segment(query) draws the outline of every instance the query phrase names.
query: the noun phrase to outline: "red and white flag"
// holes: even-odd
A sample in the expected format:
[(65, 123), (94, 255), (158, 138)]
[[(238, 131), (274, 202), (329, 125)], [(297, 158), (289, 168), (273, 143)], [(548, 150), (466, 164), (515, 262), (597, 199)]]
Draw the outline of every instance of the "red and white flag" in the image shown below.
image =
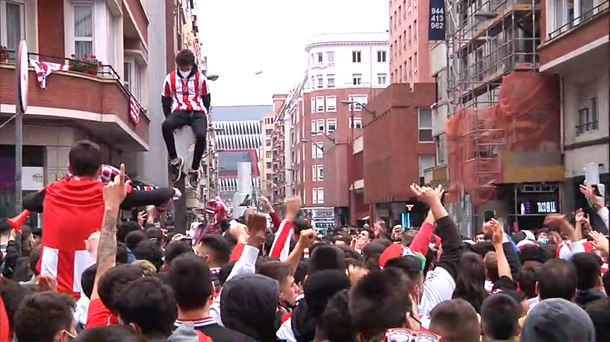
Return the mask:
[(65, 71), (69, 70), (69, 65), (65, 64), (51, 63), (30, 59), (30, 63), (34, 68), (36, 73), (38, 84), (41, 89), (46, 89), (46, 81), (48, 76), (55, 71)]
[(132, 96), (130, 96), (130, 113), (129, 117), (132, 122), (134, 125), (138, 125), (140, 120), (140, 117), (141, 107), (137, 100)]
[(273, 258), (280, 259), (278, 260), (283, 261), (288, 258), (290, 251), (290, 242), (293, 236), (293, 223), (287, 220), (283, 220), (275, 236), (271, 249), (270, 256)]

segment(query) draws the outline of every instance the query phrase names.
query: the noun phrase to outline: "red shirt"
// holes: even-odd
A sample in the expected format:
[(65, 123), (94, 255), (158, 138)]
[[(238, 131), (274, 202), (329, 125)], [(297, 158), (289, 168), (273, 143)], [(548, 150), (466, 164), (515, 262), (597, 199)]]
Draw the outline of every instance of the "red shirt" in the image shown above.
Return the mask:
[(9, 324), (8, 317), (6, 313), (4, 304), (1, 295), (0, 298), (0, 342), (8, 342), (9, 340), (9, 333), (10, 329)]
[(88, 308), (87, 318), (86, 329), (95, 327), (110, 326), (108, 325), (118, 324), (118, 318), (103, 304), (102, 300), (98, 298), (91, 301)]

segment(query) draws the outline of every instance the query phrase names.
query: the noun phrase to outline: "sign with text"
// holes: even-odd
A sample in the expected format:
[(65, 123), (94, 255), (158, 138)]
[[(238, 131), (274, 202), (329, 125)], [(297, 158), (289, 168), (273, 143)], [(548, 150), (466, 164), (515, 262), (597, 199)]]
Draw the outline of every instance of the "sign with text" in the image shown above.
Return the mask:
[(430, 0), (429, 13), (429, 32), (428, 41), (445, 41), (445, 13), (444, 0)]

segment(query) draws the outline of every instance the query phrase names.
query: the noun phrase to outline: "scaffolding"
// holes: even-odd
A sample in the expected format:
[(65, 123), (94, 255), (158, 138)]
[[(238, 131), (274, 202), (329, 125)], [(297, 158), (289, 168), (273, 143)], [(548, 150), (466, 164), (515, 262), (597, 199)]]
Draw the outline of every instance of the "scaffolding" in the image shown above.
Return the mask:
[[(513, 131), (507, 132), (507, 122), (499, 105), (502, 82), (504, 77), (514, 72), (536, 72), (538, 65), (536, 48), (540, 42), (538, 17), (540, 0), (446, 0), (446, 11), (449, 118), (447, 125), (447, 144), (449, 168), (449, 174), (454, 193), (465, 193), (455, 188), (461, 185), (476, 205), (495, 196), (495, 184), (502, 182), (502, 169), (501, 152), (506, 149), (511, 140), (510, 134), (520, 134)], [(509, 124), (519, 126), (512, 117)]]

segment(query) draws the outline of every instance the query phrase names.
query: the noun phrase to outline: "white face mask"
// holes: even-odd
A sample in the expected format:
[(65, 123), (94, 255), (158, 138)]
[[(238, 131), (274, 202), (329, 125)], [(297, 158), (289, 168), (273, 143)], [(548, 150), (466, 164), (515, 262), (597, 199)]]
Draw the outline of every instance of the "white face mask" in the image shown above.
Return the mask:
[(191, 69), (190, 69), (187, 71), (178, 70), (180, 74), (182, 77), (183, 78), (187, 78), (191, 72), (193, 70)]

